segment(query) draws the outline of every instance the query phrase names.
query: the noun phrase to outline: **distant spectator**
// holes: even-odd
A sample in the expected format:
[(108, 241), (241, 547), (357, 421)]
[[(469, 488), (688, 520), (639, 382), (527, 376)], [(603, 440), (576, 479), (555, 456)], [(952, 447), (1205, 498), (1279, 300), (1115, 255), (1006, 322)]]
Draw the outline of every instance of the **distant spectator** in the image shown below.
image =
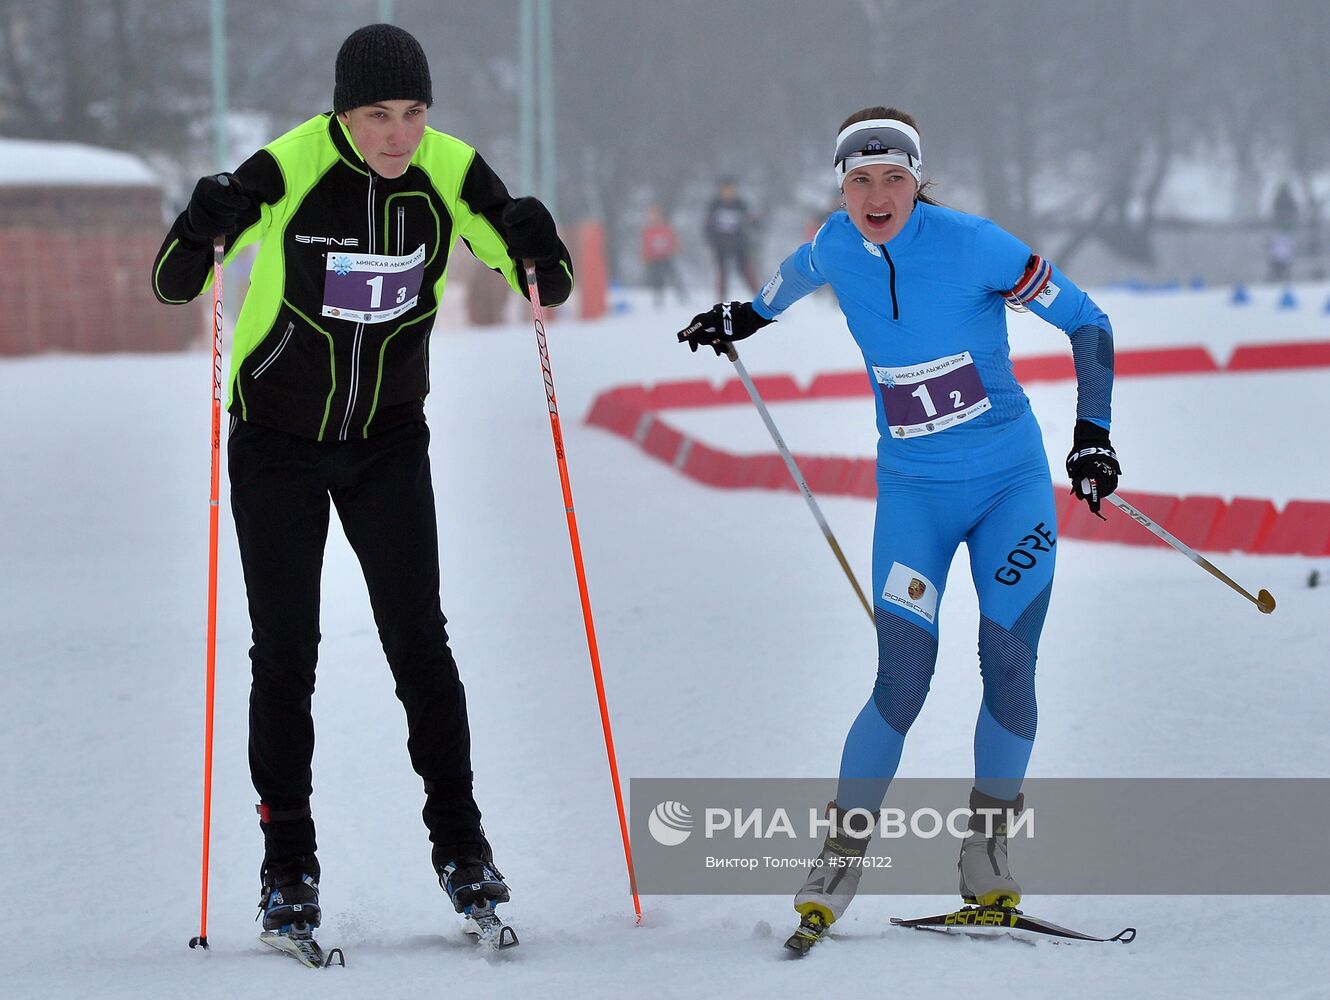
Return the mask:
[(744, 295), (756, 295), (760, 287), (754, 276), (750, 259), (750, 241), (756, 218), (744, 200), (739, 197), (737, 185), (732, 177), (721, 178), (717, 194), (708, 207), (705, 226), (706, 237), (715, 257), (717, 284), (717, 300), (722, 301), (727, 298), (728, 275), (731, 269), (735, 270), (747, 287)]
[(1298, 205), (1288, 182), (1284, 180), (1277, 189), (1273, 203), (1272, 212), (1272, 223), (1276, 228), (1292, 231), (1297, 228), (1299, 213)]
[(1295, 254), (1295, 238), (1291, 232), (1277, 228), (1270, 235), (1268, 243), (1268, 280), (1274, 283), (1281, 283), (1289, 280), (1292, 273), (1292, 265)]
[(681, 302), (686, 301), (686, 294), (677, 265), (677, 257), (679, 246), (677, 234), (658, 205), (653, 204), (647, 208), (645, 224), (641, 233), (641, 256), (644, 264), (647, 283), (653, 292), (654, 304), (658, 308), (663, 305), (667, 287), (675, 291)]
[[(805, 241), (811, 243), (821, 228), (830, 216), (845, 207), (838, 193), (835, 198), (831, 199), (824, 209), (811, 209), (805, 227)], [(827, 283), (813, 293), (816, 297), (824, 297), (834, 303), (839, 303), (836, 293), (831, 284)]]
[(1272, 205), (1271, 223), (1273, 227), (1267, 244), (1268, 278), (1271, 282), (1284, 282), (1290, 279), (1296, 250), (1296, 234), (1299, 222), (1299, 209), (1288, 181), (1282, 181), (1277, 190)]

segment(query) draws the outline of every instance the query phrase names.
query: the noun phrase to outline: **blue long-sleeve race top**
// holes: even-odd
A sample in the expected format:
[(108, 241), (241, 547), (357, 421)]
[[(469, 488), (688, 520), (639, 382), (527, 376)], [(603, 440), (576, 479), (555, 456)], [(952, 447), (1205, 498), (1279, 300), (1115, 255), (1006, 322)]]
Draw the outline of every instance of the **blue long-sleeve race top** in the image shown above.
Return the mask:
[(990, 221), (943, 207), (918, 203), (900, 233), (883, 246), (865, 240), (844, 211), (832, 214), (813, 239), (786, 258), (753, 305), (758, 314), (773, 320), (791, 304), (826, 283), (834, 288), (849, 328), (863, 354), (875, 392), (882, 464), (903, 472), (937, 470), (939, 463), (960, 462), (974, 467), (1001, 466), (1004, 435), (1031, 412), (1028, 400), (1012, 372), (1006, 322), (1006, 300), (1025, 307), (1069, 335), (1078, 382), (1077, 418), (1110, 427), (1114, 347), (1109, 319), (1089, 297), (1056, 268), (1034, 255), (1028, 246)]

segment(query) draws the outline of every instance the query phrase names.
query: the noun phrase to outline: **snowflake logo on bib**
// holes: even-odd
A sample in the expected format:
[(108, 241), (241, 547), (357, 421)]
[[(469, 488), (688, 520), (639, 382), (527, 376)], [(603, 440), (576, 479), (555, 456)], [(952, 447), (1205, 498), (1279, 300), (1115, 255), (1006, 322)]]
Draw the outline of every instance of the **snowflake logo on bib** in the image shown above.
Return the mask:
[(352, 262), (350, 258), (344, 255), (336, 255), (332, 262), (332, 267), (335, 273), (340, 276), (344, 276), (352, 271)]

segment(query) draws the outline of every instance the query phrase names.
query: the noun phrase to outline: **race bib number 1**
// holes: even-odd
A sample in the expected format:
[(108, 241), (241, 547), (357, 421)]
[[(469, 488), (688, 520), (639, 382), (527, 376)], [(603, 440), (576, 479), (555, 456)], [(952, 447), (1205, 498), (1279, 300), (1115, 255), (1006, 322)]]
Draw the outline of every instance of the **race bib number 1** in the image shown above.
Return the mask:
[(322, 316), (369, 324), (391, 321), (416, 305), (423, 277), (426, 250), (423, 243), (413, 254), (405, 256), (333, 253), (327, 255)]
[(874, 375), (880, 386), (888, 423), (892, 437), (907, 438), (940, 432), (988, 411), (991, 404), (969, 351), (956, 355), (937, 359), (908, 367), (892, 368), (873, 366)]

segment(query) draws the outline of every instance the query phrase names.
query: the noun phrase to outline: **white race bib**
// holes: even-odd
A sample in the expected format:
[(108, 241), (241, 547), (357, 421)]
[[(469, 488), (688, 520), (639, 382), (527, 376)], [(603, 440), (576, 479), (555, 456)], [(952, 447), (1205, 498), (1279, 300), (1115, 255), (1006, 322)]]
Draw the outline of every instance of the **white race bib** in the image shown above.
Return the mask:
[(893, 368), (873, 366), (875, 380), (879, 383), (891, 436), (901, 438), (933, 434), (945, 430), (985, 412), (992, 406), (970, 353), (966, 352), (906, 367)]
[(426, 247), (422, 244), (412, 255), (402, 256), (328, 252), (321, 315), (361, 323), (383, 323), (400, 316), (416, 304), (423, 277)]

